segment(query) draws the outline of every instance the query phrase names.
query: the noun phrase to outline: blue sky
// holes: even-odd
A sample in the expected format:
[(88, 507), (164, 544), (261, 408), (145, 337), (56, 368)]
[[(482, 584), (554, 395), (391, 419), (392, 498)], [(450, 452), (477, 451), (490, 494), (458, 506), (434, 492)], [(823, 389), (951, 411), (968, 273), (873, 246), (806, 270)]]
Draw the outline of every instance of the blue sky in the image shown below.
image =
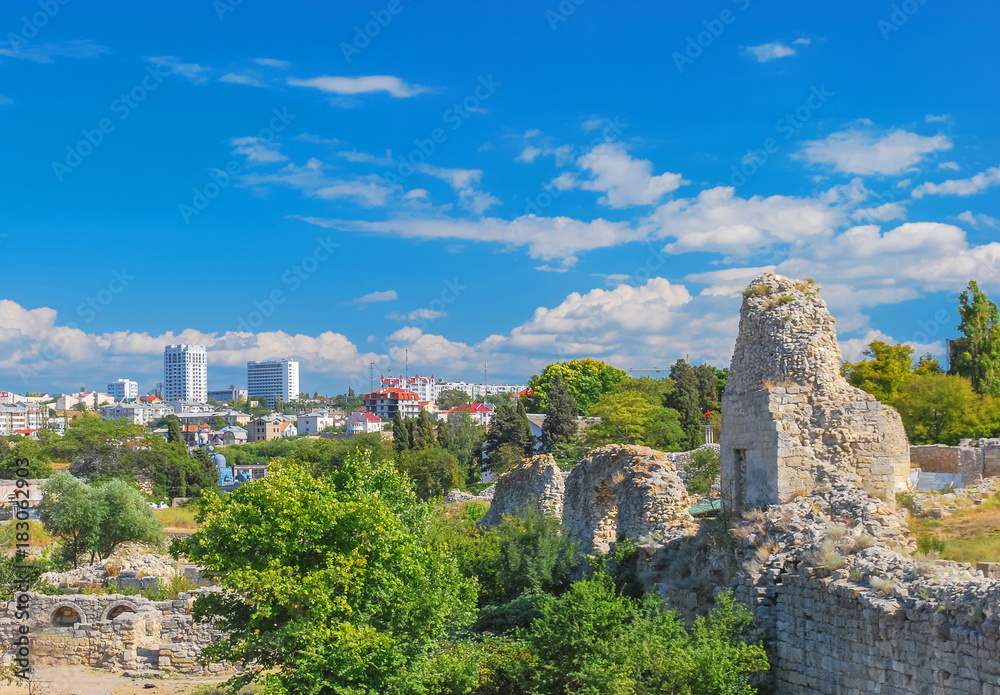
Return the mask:
[(816, 278), (837, 320), (844, 356), (853, 360), (871, 339), (898, 340), (938, 354), (956, 329), (955, 298), (971, 277), (1000, 296), (1000, 135), (997, 130), (1000, 6), (985, 2), (862, 2), (766, 3), (750, 0), (697, 3), (574, 2), (479, 4), (417, 0), (325, 3), (222, 0), (166, 3), (6, 2), (0, 15), (0, 196), (0, 261), (0, 390), (57, 392), (133, 377), (144, 392), (160, 378), (163, 346), (174, 341), (207, 344), (211, 387), (245, 382), (245, 360), (291, 356), (302, 361), (302, 390), (332, 393), (368, 386), (368, 365), (401, 372), (407, 353), (411, 372), (475, 380), (488, 362), (492, 380), (520, 383), (549, 362), (593, 355), (623, 368), (668, 365), (679, 357), (727, 365), (737, 328), (740, 291), (763, 269)]

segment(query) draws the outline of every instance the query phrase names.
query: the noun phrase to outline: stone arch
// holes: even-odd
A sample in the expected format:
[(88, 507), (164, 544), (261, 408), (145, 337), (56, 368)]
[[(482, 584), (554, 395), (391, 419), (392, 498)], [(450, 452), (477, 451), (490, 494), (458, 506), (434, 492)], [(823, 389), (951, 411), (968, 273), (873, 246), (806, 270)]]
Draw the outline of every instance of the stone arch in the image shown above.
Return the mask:
[(85, 623), (84, 612), (77, 605), (67, 602), (62, 602), (53, 607), (49, 624), (53, 627), (72, 627), (77, 623)]
[(133, 603), (129, 601), (116, 601), (109, 606), (104, 612), (102, 620), (112, 620), (117, 617), (126, 612), (137, 613), (139, 608)]

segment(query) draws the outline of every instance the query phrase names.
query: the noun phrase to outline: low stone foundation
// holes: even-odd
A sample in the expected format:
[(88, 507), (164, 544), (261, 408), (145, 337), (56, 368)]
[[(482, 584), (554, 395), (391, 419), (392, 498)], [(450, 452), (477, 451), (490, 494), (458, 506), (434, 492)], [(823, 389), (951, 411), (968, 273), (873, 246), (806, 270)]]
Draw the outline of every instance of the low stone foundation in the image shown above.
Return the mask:
[(910, 446), (910, 459), (912, 464), (927, 472), (962, 475), (962, 485), (972, 485), (985, 478), (1000, 476), (1000, 439), (981, 439), (975, 441), (963, 440), (959, 446), (935, 445), (918, 445)]

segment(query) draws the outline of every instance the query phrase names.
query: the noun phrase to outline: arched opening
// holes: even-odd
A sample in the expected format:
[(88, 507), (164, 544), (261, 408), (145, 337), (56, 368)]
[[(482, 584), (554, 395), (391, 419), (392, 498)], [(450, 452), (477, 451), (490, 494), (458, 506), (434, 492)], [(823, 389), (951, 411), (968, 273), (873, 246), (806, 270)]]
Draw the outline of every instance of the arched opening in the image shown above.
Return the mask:
[(135, 613), (135, 608), (127, 604), (118, 604), (109, 609), (105, 617), (106, 620), (112, 620), (124, 613)]
[(83, 622), (81, 615), (77, 610), (69, 606), (61, 606), (54, 611), (52, 615), (51, 622), (52, 627), (72, 627), (77, 623)]

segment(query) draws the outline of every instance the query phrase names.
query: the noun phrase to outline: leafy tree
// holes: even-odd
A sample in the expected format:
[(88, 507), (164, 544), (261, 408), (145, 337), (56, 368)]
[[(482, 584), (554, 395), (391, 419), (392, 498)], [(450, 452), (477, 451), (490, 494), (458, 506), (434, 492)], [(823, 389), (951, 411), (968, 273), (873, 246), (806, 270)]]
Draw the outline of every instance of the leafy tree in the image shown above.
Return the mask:
[(693, 453), (684, 468), (688, 475), (685, 485), (689, 493), (693, 495), (706, 496), (720, 473), (721, 469), (720, 455), (714, 448), (700, 448)]
[(414, 447), (414, 424), (411, 418), (402, 417), (401, 411), (397, 411), (394, 416), (392, 430), (394, 447), (397, 452), (401, 452), (409, 450)]
[(954, 445), (961, 439), (993, 436), (1000, 426), (1000, 401), (991, 396), (979, 396), (974, 390), (969, 380), (961, 376), (940, 374), (913, 375), (902, 387), (899, 394), (892, 404), (899, 412), (911, 443), (916, 444), (927, 444), (940, 443)]
[(95, 417), (78, 418), (68, 425), (65, 434), (54, 447), (54, 454), (59, 458), (70, 462), (70, 470), (75, 474), (85, 477), (110, 477), (120, 475), (128, 476), (134, 474), (133, 457), (128, 443), (143, 440), (145, 436), (142, 428), (127, 420), (106, 420)]
[(672, 408), (658, 407), (649, 415), (644, 427), (643, 436), (643, 443), (657, 450), (666, 451), (679, 451), (686, 436), (684, 431), (681, 427), (679, 413)]
[(470, 400), (469, 394), (456, 389), (445, 389), (440, 392), (436, 401), (439, 408), (443, 410), (447, 410), (463, 404)]
[(43, 488), (42, 497), (38, 507), (39, 517), (47, 531), (63, 543), (62, 551), (63, 559), (77, 567), (80, 556), (85, 552), (97, 544), (103, 510), (97, 498), (87, 484), (66, 472), (58, 472), (48, 479)]
[(438, 430), (439, 441), (442, 447), (454, 455), (461, 466), (465, 467), (475, 479), (479, 479), (482, 456), (482, 445), (486, 432), (469, 413), (460, 411), (450, 415), (445, 423), (439, 423)]
[(528, 386), (533, 390), (532, 405), (535, 412), (546, 412), (548, 407), (548, 396), (552, 381), (559, 374), (565, 378), (568, 390), (575, 400), (580, 414), (586, 416), (590, 406), (606, 393), (612, 390), (617, 383), (627, 378), (627, 372), (591, 358), (573, 360), (563, 363), (553, 363), (546, 366), (540, 374), (532, 376)]
[(521, 458), (532, 454), (534, 443), (522, 401), (515, 403), (507, 400), (497, 405), (487, 434), (483, 444), (483, 450), (490, 463), (490, 469), (495, 473), (503, 472), (497, 467), (502, 466), (506, 470), (515, 459), (519, 462)]
[(441, 497), (449, 491), (463, 484), (467, 473), (453, 454), (436, 445), (429, 445), (402, 452), (397, 457), (397, 466), (401, 472), (409, 476), (413, 482), (418, 497), (423, 500)]
[(506, 517), (495, 531), (498, 540), (496, 563), (489, 569), (495, 576), (483, 582), (486, 586), (497, 586), (497, 594), (483, 594), (482, 601), (492, 603), (504, 603), (526, 592), (560, 594), (570, 587), (572, 572), (578, 568), (579, 560), (577, 547), (563, 534), (560, 519), (544, 514), (529, 506), (522, 517)]
[(89, 548), (92, 562), (95, 555), (102, 560), (107, 558), (121, 545), (126, 542), (135, 542), (153, 545), (161, 543), (163, 539), (162, 525), (159, 519), (148, 505), (145, 496), (136, 488), (123, 480), (115, 479), (100, 484), (90, 490), (100, 510), (96, 537)]
[(916, 375), (929, 374), (940, 374), (944, 373), (944, 369), (940, 365), (938, 358), (928, 352), (920, 357), (912, 373)]
[(882, 341), (873, 341), (862, 354), (869, 358), (855, 363), (845, 362), (842, 366), (842, 372), (849, 383), (869, 393), (882, 402), (889, 403), (897, 396), (902, 386), (912, 375), (913, 370), (912, 361), (913, 347), (903, 344), (890, 345)]
[(951, 366), (952, 373), (969, 378), (978, 393), (1000, 396), (1000, 314), (996, 305), (979, 288), (975, 281), (970, 280), (967, 290), (959, 294), (959, 307), (960, 323), (958, 328), (964, 336), (954, 341)]
[(167, 442), (172, 444), (186, 446), (185, 440), (183, 436), (180, 420), (175, 414), (169, 414), (165, 417), (167, 430)]
[(699, 402), (701, 412), (714, 411), (720, 408), (720, 370), (706, 363), (693, 367), (697, 378), (700, 403)]
[(616, 392), (633, 391), (643, 393), (653, 405), (664, 405), (667, 396), (674, 391), (674, 384), (669, 377), (656, 378), (645, 376), (635, 378), (627, 378), (617, 382), (611, 391)]
[(221, 430), (225, 428), (228, 424), (221, 416), (216, 416), (213, 421), (213, 428), (216, 430)]
[[(51, 464), (52, 458), (51, 447), (42, 442), (25, 437), (9, 437), (5, 440), (0, 438), (0, 479), (17, 479), (17, 470), (23, 466), (16, 461), (27, 458), (28, 478), (48, 478), (52, 473), (53, 469)], [(14, 440), (12, 446), (8, 446), (6, 442)]]
[(542, 428), (541, 439), (541, 451), (547, 453), (553, 453), (558, 446), (569, 444), (579, 438), (578, 431), (577, 417), (578, 409), (574, 398), (569, 392), (565, 377), (560, 374), (555, 376), (551, 383), (548, 398), (548, 406)]
[(413, 429), (414, 447), (423, 449), (437, 446), (437, 441), (434, 426), (426, 410), (421, 409)]
[(591, 407), (591, 414), (601, 418), (601, 424), (589, 427), (586, 433), (586, 440), (592, 447), (607, 443), (642, 444), (647, 421), (657, 408), (641, 392), (627, 391), (618, 393), (609, 393), (604, 396)]
[(364, 406), (364, 400), (354, 392), (354, 389), (349, 387), (347, 394), (336, 395), (332, 400), (333, 406), (347, 413), (353, 412)]
[(694, 369), (684, 359), (679, 359), (672, 365), (670, 374), (675, 386), (674, 391), (666, 397), (666, 405), (678, 412), (681, 427), (686, 435), (682, 447), (691, 450), (703, 441), (703, 412), (701, 408), (701, 398), (698, 375)]
[(658, 598), (651, 596), (638, 600), (618, 594), (610, 577), (602, 572), (592, 579), (576, 582), (561, 598), (545, 597), (540, 606), (541, 616), (533, 622), (525, 637), (538, 662), (529, 673), (532, 693), (550, 695), (569, 693), (589, 693), (605, 695), (648, 695), (667, 693), (690, 695), (747, 695), (756, 692), (749, 684), (746, 673), (768, 669), (768, 660), (761, 644), (744, 642), (751, 619), (749, 611), (736, 603), (730, 593), (720, 596), (715, 610), (707, 617), (698, 619), (688, 633), (674, 612), (665, 609)]
[(409, 686), (407, 673), (419, 669), (448, 629), (461, 627), (470, 621), (475, 587), (458, 573), (453, 560), (426, 539), (427, 509), (416, 501), (405, 479), (387, 462), (376, 464), (364, 457), (351, 456), (333, 473), (316, 478), (304, 468), (290, 464), (276, 465), (268, 477), (223, 496), (208, 494), (199, 513), (200, 531), (174, 547), (218, 577), (225, 591), (199, 597), (193, 611), (198, 618), (214, 620), (226, 634), (203, 651), (205, 658), (236, 660), (253, 665), (248, 672), (234, 679), (234, 686), (258, 680), (268, 692), (309, 693), (334, 692), (355, 695), (405, 692)]

